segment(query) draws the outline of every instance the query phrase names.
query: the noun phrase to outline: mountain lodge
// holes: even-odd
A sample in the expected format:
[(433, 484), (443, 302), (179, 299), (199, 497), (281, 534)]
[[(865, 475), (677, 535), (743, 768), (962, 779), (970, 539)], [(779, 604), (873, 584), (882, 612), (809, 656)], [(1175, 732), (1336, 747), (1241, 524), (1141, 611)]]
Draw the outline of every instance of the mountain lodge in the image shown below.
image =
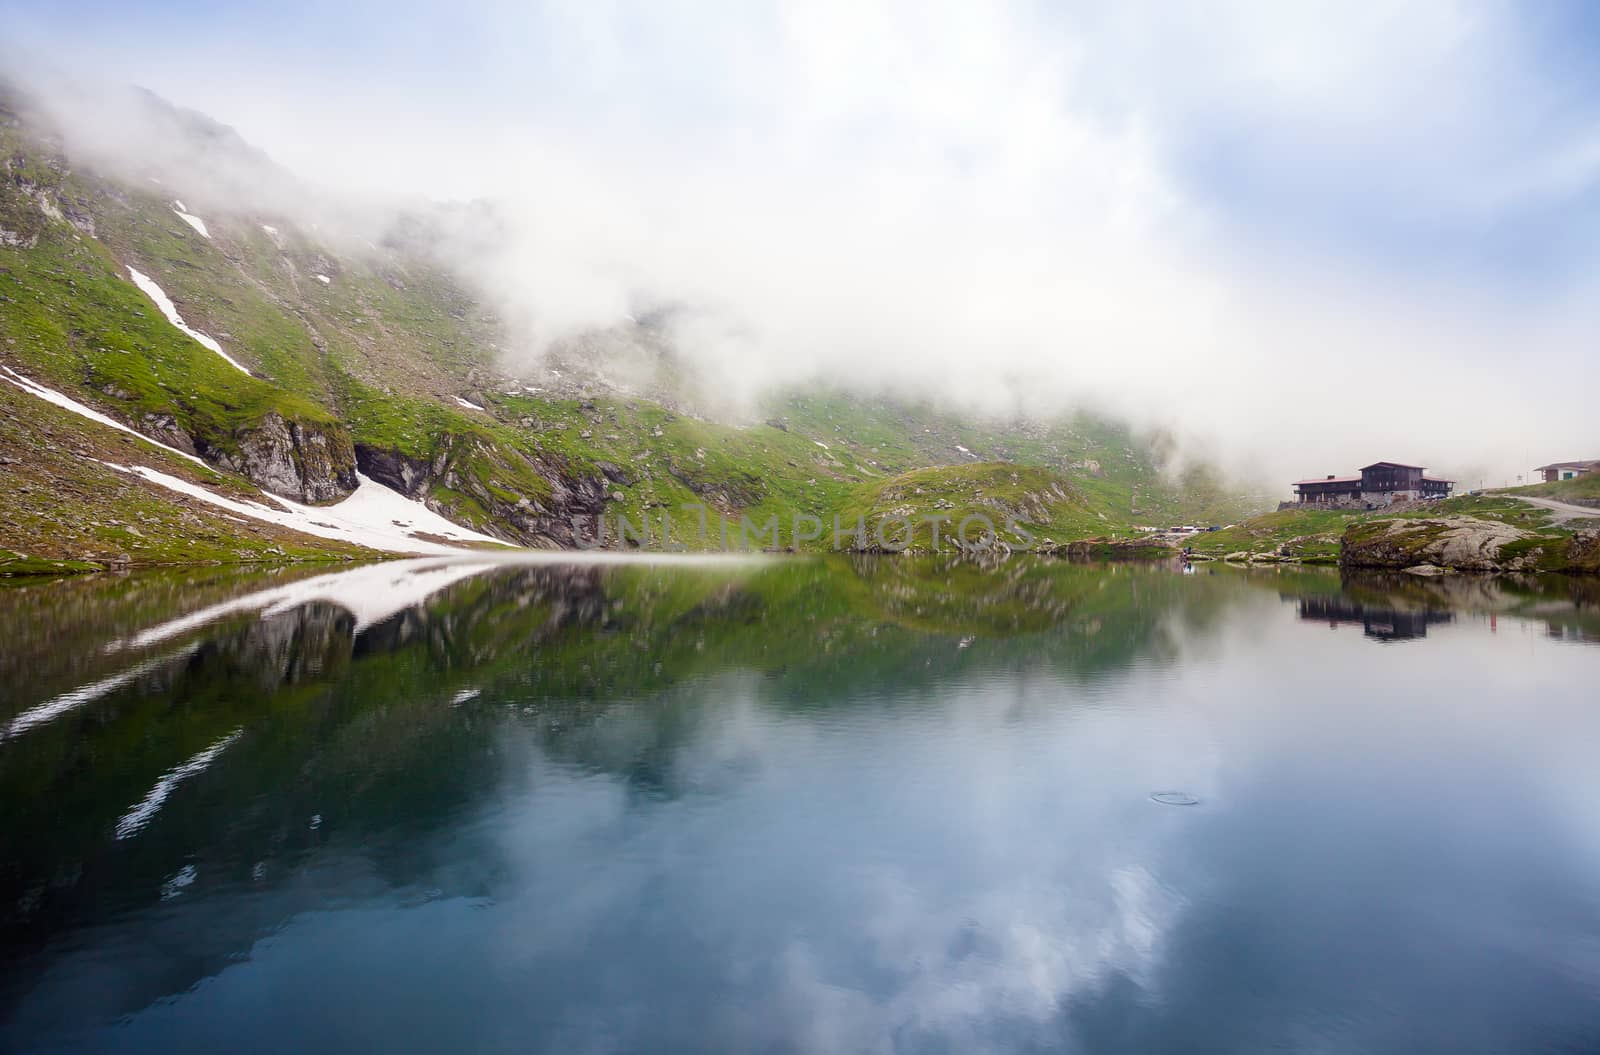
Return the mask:
[(1357, 476), (1334, 476), (1296, 481), (1294, 487), (1297, 503), (1347, 507), (1374, 507), (1400, 501), (1447, 498), (1451, 492), (1453, 481), (1427, 475), (1424, 467), (1389, 461), (1380, 461), (1362, 468)]

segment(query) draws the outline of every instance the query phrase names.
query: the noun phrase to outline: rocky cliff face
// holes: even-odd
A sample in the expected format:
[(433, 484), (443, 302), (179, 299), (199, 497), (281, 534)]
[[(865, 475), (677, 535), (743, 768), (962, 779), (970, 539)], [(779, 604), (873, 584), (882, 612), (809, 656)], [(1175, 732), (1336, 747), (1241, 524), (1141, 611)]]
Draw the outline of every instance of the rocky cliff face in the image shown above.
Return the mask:
[(357, 487), (355, 449), (348, 434), (341, 427), (287, 420), (273, 412), (258, 425), (236, 434), (237, 450), (225, 450), (215, 447), (200, 451), (202, 457), (222, 467), (239, 473), (269, 492), (293, 500), (312, 503), (334, 501), (349, 495)]
[[(439, 448), (427, 459), (364, 445), (355, 446), (356, 461), (362, 473), (460, 522), (462, 511), (441, 501), (438, 492), (443, 491), (465, 497), (489, 515), (474, 527), (483, 532), (516, 544), (549, 548), (573, 548), (580, 542), (574, 531), (574, 519), (592, 526), (609, 497), (607, 476), (572, 473), (563, 465), (527, 458), (504, 449), (478, 447), (458, 437), (442, 437)], [(474, 459), (481, 463), (469, 469), (466, 463)], [(492, 459), (486, 470), (484, 458)]]

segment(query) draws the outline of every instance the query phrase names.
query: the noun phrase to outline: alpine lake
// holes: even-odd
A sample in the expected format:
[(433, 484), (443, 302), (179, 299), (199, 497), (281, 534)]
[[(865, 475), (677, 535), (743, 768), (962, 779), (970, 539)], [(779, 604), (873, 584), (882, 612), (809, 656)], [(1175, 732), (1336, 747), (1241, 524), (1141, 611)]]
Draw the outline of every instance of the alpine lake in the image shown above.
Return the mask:
[(1065, 1052), (1570, 1053), (1600, 1051), (1600, 579), (1361, 575), (1322, 568), (863, 558), (502, 559), (467, 555), (355, 566), (141, 572), (0, 585), (0, 1050), (23, 1052)]

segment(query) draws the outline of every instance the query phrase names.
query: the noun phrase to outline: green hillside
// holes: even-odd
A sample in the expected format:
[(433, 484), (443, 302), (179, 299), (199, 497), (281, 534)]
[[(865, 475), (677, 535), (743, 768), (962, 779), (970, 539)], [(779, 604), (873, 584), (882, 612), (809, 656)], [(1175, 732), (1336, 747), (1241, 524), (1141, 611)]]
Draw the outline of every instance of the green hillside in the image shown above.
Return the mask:
[(1523, 494), (1565, 501), (1572, 501), (1576, 500), (1580, 502), (1600, 500), (1600, 473), (1592, 472), (1571, 479), (1552, 482), (1544, 482), (1505, 490), (1499, 493)]
[[(651, 538), (717, 549), (742, 520), (851, 519), (905, 507), (932, 512), (1015, 512), (1040, 537), (1059, 541), (1129, 532), (1138, 524), (1236, 519), (1257, 507), (1203, 467), (1174, 475), (1166, 464), (1169, 444), (1099, 416), (1079, 412), (1048, 421), (986, 421), (943, 407), (828, 388), (774, 392), (747, 421), (717, 421), (700, 414), (665, 333), (644, 325), (557, 350), (573, 377), (518, 377), (499, 364), (504, 328), (432, 252), (429, 232), (449, 217), (402, 218), (376, 243), (327, 236), (273, 209), (221, 208), (195, 190), (183, 208), (203, 217), (204, 233), (178, 212), (187, 189), (80, 165), (20, 92), (0, 91), (0, 364), (215, 468), (211, 477), (170, 455), (140, 449), (138, 463), (243, 497), (264, 491), (305, 504), (340, 502), (356, 485), (358, 471), (466, 526), (520, 545), (572, 546), (606, 523), (606, 545), (638, 545), (646, 523)], [(0, 489), (14, 497), (0, 517), (0, 549), (24, 556), (110, 564), (180, 562), (190, 517), (220, 519), (196, 502), (97, 465), (52, 460), (52, 436), (79, 450), (127, 451), (132, 438), (41, 403), (14, 384), (0, 384), (12, 457), (0, 462)], [(349, 549), (274, 527), (192, 550), (195, 560), (257, 559), (256, 535), (290, 555), (348, 555)], [(613, 345), (656, 360), (656, 381), (647, 394), (600, 382), (599, 356)], [(248, 374), (180, 330), (134, 281), (131, 268), (155, 283), (190, 329), (213, 338)], [(208, 143), (228, 144), (232, 134), (196, 115), (183, 116)], [(133, 537), (92, 526), (152, 517)], [(61, 495), (80, 516), (73, 522), (50, 511)], [(268, 164), (241, 146), (237, 164)]]
[(920, 551), (951, 551), (959, 545), (983, 545), (987, 535), (1014, 548), (1028, 548), (1042, 542), (1063, 543), (1104, 534), (1113, 525), (1126, 527), (1121, 519), (1114, 522), (1064, 476), (1038, 467), (999, 462), (988, 462), (969, 465), (916, 469), (859, 489), (842, 511), (842, 520), (848, 525), (859, 522), (869, 526), (872, 547), (893, 550), (912, 547)]

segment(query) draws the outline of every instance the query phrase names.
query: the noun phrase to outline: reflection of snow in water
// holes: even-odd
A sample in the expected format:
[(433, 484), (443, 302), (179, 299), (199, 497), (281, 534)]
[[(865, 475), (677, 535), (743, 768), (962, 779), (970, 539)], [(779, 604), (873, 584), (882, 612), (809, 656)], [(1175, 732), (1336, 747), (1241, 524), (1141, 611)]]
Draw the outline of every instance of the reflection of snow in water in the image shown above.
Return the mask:
[(418, 604), (447, 586), (479, 574), (496, 566), (494, 562), (456, 562), (428, 558), (379, 564), (315, 577), (235, 598), (144, 630), (133, 637), (107, 645), (107, 651), (146, 647), (240, 612), (260, 611), (264, 618), (319, 600), (338, 605), (356, 616), (356, 632)]
[[(433, 558), (370, 565), (348, 571), (319, 576), (220, 603), (158, 625), (126, 639), (108, 644), (104, 651), (113, 652), (153, 645), (239, 612), (261, 611), (264, 618), (318, 600), (339, 605), (355, 615), (357, 632), (397, 612), (413, 606), (447, 586), (497, 566), (491, 562), (450, 562)], [(0, 743), (47, 723), (195, 650), (195, 644), (140, 662), (119, 673), (62, 694), (16, 715), (0, 732)]]
[(161, 889), (161, 900), (165, 902), (181, 895), (184, 890), (196, 880), (198, 874), (197, 869), (193, 864), (187, 864), (164, 883)]
[(242, 729), (237, 729), (163, 775), (141, 802), (132, 807), (116, 824), (116, 838), (120, 840), (136, 834), (148, 823), (176, 787), (183, 781), (204, 771), (222, 752), (242, 735)]
[(0, 742), (9, 739), (36, 726), (44, 724), (86, 703), (103, 696), (174, 659), (188, 655), (195, 650), (192, 645), (178, 651), (142, 662), (120, 673), (60, 695), (15, 716), (0, 734)]
[[(355, 616), (355, 633), (422, 602), (446, 587), (496, 568), (524, 566), (654, 565), (707, 568), (748, 566), (766, 562), (761, 555), (663, 555), (648, 557), (619, 553), (521, 552), (506, 551), (504, 555), (481, 554), (471, 559), (457, 552), (457, 556), (420, 558), (367, 565), (260, 591), (214, 605), (152, 627), (130, 637), (105, 645), (108, 653), (153, 646), (236, 613), (256, 611), (266, 618), (318, 600), (338, 605)], [(197, 645), (191, 644), (172, 652), (142, 661), (118, 673), (57, 696), (18, 714), (0, 731), (1, 743), (125, 686), (141, 676), (193, 652)], [(452, 702), (458, 704), (477, 696), (477, 690), (461, 690)]]
[(463, 555), (458, 551), (454, 557), (428, 557), (374, 564), (315, 577), (235, 598), (149, 628), (133, 636), (107, 645), (106, 652), (150, 646), (238, 612), (260, 611), (265, 618), (316, 601), (335, 603), (355, 616), (357, 632), (419, 603), (448, 586), (496, 568), (542, 565), (659, 565), (697, 567), (733, 567), (763, 562), (760, 556), (668, 555), (654, 557), (601, 553), (575, 553), (561, 551)]

